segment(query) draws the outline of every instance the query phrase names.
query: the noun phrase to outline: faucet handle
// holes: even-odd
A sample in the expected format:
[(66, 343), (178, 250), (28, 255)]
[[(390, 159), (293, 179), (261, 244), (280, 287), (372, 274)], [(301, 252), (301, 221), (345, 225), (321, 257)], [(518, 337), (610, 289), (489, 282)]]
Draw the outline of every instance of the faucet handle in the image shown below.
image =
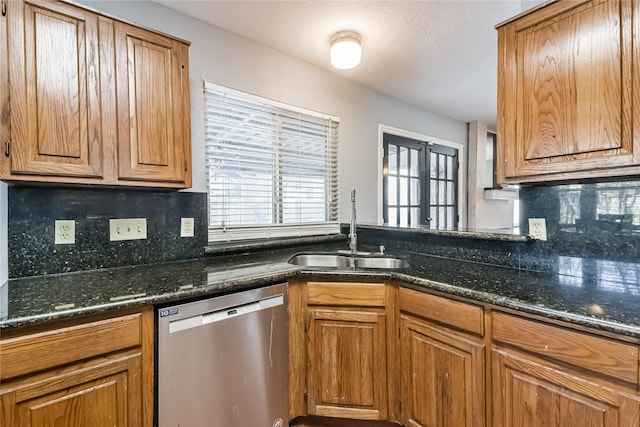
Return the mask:
[(385, 246), (384, 245), (380, 245), (379, 248), (380, 254), (384, 254), (385, 248)]

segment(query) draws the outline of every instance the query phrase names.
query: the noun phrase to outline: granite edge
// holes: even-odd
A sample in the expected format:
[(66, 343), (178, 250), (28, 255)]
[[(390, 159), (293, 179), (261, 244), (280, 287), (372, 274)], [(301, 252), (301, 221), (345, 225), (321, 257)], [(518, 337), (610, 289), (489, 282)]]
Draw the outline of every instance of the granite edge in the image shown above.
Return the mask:
[(431, 235), (436, 236), (443, 237), (464, 238), (478, 240), (486, 240), (507, 242), (530, 243), (536, 240), (527, 235), (505, 234), (487, 232), (475, 231), (436, 230), (434, 229), (393, 227), (373, 225), (362, 225), (358, 224), (357, 228), (389, 232), (409, 234)]

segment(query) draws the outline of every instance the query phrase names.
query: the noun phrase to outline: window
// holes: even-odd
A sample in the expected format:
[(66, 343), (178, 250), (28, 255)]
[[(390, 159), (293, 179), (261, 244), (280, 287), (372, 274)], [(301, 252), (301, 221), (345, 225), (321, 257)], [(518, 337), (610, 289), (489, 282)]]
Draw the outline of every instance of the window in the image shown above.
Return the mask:
[(383, 168), (384, 172), (383, 187), (384, 204), (383, 209), (384, 222), (390, 226), (413, 227), (425, 225), (433, 229), (456, 230), (458, 223), (458, 191), (457, 187), (458, 173), (457, 149), (415, 140), (385, 133), (383, 137), (384, 145), (384, 155)]
[(326, 234), (339, 232), (338, 215), (337, 148), (338, 120), (332, 117), (232, 90), (205, 82), (205, 126), (209, 195), (209, 241)]

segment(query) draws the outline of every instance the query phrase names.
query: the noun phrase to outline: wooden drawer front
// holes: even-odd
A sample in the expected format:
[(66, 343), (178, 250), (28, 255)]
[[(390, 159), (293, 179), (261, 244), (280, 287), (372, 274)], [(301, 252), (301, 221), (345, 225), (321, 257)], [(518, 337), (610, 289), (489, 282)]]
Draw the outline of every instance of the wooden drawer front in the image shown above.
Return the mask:
[(400, 310), (414, 314), (424, 318), (447, 324), (459, 329), (483, 336), (484, 330), (483, 308), (481, 307), (456, 301), (449, 299), (428, 294), (413, 290), (401, 288), (399, 293), (400, 295)]
[(333, 282), (309, 282), (307, 285), (308, 305), (358, 306), (385, 307), (385, 283), (355, 283)]
[(0, 341), (0, 379), (7, 379), (95, 356), (130, 347), (141, 345), (141, 313), (131, 315), (30, 335)]
[(564, 328), (501, 313), (493, 312), (493, 341), (505, 343), (542, 356), (560, 361), (635, 384), (638, 382), (638, 347), (570, 330)]

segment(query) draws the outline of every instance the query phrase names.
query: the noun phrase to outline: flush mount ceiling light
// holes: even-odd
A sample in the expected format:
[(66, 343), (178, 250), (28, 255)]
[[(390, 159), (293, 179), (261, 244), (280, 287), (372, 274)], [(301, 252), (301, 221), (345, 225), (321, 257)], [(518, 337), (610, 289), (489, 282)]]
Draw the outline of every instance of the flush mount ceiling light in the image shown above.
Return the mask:
[(357, 33), (349, 31), (343, 31), (335, 34), (331, 39), (330, 57), (332, 66), (338, 69), (350, 69), (355, 67), (360, 63), (361, 57), (361, 52), (360, 37)]

